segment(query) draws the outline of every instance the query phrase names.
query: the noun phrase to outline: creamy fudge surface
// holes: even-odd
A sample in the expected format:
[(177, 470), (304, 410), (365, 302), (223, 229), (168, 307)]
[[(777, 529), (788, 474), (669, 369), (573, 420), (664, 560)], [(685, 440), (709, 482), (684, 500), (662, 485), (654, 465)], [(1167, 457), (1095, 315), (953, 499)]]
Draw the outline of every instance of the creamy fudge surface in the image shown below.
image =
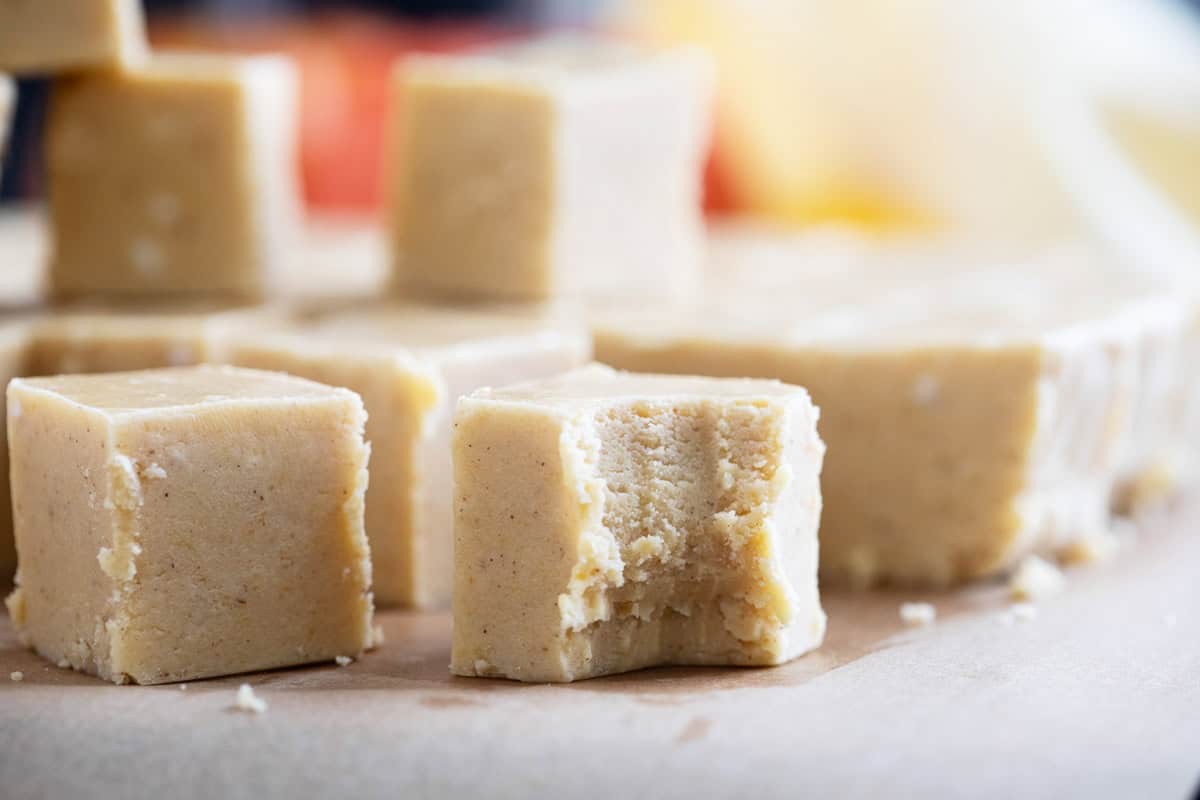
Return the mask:
[(462, 309), (405, 304), (313, 312), (288, 332), (231, 341), (225, 349), (231, 362), (244, 366), (278, 370), (355, 390), (362, 396), (369, 415), (365, 434), (372, 447), (371, 487), (367, 494), (366, 525), (373, 553), (376, 597), (381, 606), (429, 607), (446, 605), (450, 600), (452, 519), (450, 445), (451, 414), (456, 398), (484, 385), (499, 385), (560, 372), (582, 364), (590, 357), (590, 338), (583, 326), (566, 320), (557, 310), (544, 308)]
[(700, 205), (702, 163), (707, 149), (712, 85), (712, 66), (701, 54), (688, 50), (653, 52), (585, 36), (506, 47), (478, 54), (411, 58), (400, 67), (394, 80), (394, 106), (398, 111), (389, 158), (389, 211), (397, 291), (428, 296), (528, 300), (627, 289), (668, 296), (692, 287), (699, 277), (704, 233)]
[(0, 69), (18, 73), (41, 74), (97, 69), (129, 67), (144, 58), (147, 49), (141, 0), (90, 0), (84, 3), (73, 0), (10, 0), (0, 6)]
[[(966, 266), (967, 251), (947, 253), (927, 244), (905, 251), (879, 247), (872, 259), (823, 257), (811, 275), (793, 244), (782, 240), (778, 248), (793, 255), (790, 263), (765, 245), (745, 264), (723, 263), (705, 299), (674, 309), (605, 308), (594, 313), (597, 359), (624, 369), (722, 376), (772, 377), (807, 387), (824, 410), (820, 432), (830, 448), (823, 477), (822, 572), (827, 578), (866, 584), (885, 582), (941, 585), (1004, 571), (1030, 550), (1055, 551), (1108, 525), (1109, 506), (1122, 485), (1180, 447), (1184, 375), (1195, 374), (1182, 345), (1196, 305), (1187, 297), (1113, 275), (1107, 282), (1099, 264), (1073, 248), (1056, 249), (1039, 258)], [(754, 265), (766, 253), (780, 260), (774, 277), (755, 272)]]
[(363, 651), (371, 642), (370, 558), (362, 521), (368, 451), (361, 437), (366, 414), (354, 393), (279, 374), (203, 365), (184, 369), (14, 380), (7, 391), (15, 526), (20, 565), (17, 587), (8, 600), (9, 612), (22, 639), (47, 659), (118, 682), (161, 683), (327, 660)]
[(62, 375), (22, 381), (22, 386), (28, 391), (62, 396), (74, 404), (98, 410), (112, 417), (136, 415), (168, 409), (183, 410), (190, 407), (226, 404), (249, 404), (263, 400), (297, 402), (331, 396), (331, 387), (279, 373), (242, 370), (229, 367), (206, 365), (192, 368), (150, 370), (98, 375)]
[(826, 624), (817, 593), (817, 526), (822, 502), (818, 482), (824, 448), (815, 431), (817, 412), (802, 389), (766, 381), (630, 376), (593, 365), (546, 381), (500, 390), (480, 390), (459, 401), (453, 444), (455, 475), (455, 578), (452, 671), (459, 675), (500, 676), (527, 681), (569, 681), (660, 664), (776, 665), (820, 645)]
[[(271, 289), (296, 231), (299, 209), (295, 161), (296, 74), (288, 59), (271, 56), (244, 57), (158, 53), (146, 63), (126, 72), (89, 74), (65, 79), (57, 85), (49, 113), (47, 132), (47, 172), (54, 247), (48, 283), (55, 294), (71, 297), (93, 292), (150, 295), (189, 293), (257, 297)], [(121, 202), (112, 202), (114, 187), (120, 187)]]

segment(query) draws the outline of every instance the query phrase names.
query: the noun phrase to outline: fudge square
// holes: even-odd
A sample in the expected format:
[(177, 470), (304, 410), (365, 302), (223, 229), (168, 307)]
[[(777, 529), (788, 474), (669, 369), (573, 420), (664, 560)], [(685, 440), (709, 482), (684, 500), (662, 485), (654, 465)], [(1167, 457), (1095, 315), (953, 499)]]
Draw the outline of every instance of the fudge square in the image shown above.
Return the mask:
[(497, 390), (483, 389), (459, 401), (455, 422), (455, 572), (452, 671), (458, 675), (500, 677), (537, 682), (570, 681), (661, 664), (768, 665), (783, 663), (820, 645), (826, 627), (817, 587), (819, 479), (825, 449), (815, 430), (818, 413), (804, 389), (771, 381), (630, 375), (594, 365), (558, 377)]
[(402, 62), (395, 74), (389, 190), (396, 290), (412, 294), (534, 300), (556, 295), (619, 289), (674, 294), (698, 279), (703, 239), (700, 196), (702, 167), (709, 140), (712, 64), (694, 51), (643, 52), (628, 45), (574, 36), (548, 39), (467, 56), (425, 56)]
[(375, 597), (381, 606), (434, 607), (449, 605), (452, 580), (452, 503), (450, 451), (451, 420), (456, 398), (485, 385), (501, 385), (559, 373), (586, 363), (591, 354), (590, 337), (582, 325), (535, 314), (408, 305), (328, 313), (289, 333), (237, 340), (225, 348), (231, 362), (240, 366), (277, 370), (355, 391), (361, 395), (369, 415), (365, 432), (372, 448), (371, 486), (367, 493), (366, 525), (372, 553)]
[(157, 54), (146, 64), (125, 72), (92, 74), (64, 79), (54, 89), (47, 129), (47, 171), (53, 246), (48, 286), (55, 295), (70, 296), (91, 292), (158, 295), (205, 292), (246, 297), (263, 296), (286, 253), (299, 214), (295, 165), (295, 71), (288, 59), (272, 56), (242, 56)]
[(13, 380), (8, 389), (8, 422), (19, 576), (7, 606), (20, 638), (50, 660), (115, 681), (148, 684), (208, 677), (355, 656), (369, 646), (372, 612), (369, 551), (362, 523), (368, 451), (362, 437), (366, 414), (354, 393), (279, 374), (228, 367), (200, 366), (135, 372)]
[(0, 70), (23, 74), (46, 74), (70, 71), (128, 67), (144, 57), (147, 50), (141, 0), (8, 0), (0, 4)]

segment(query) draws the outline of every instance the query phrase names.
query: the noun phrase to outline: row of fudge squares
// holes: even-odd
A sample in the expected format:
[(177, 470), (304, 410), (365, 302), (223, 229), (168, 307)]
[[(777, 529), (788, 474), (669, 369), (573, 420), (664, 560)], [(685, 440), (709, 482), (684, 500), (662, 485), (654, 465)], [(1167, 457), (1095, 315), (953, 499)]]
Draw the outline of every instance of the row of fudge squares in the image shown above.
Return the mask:
[[(366, 516), (375, 567), (374, 592), (381, 606), (444, 607), (450, 597), (450, 479), (449, 438), (454, 400), (474, 389), (553, 374), (587, 362), (591, 352), (591, 339), (584, 327), (553, 309), (473, 310), (414, 305), (316, 309), (278, 305), (212, 309), (187, 305), (170, 310), (121, 308), (64, 310), (0, 323), (0, 367), (8, 377), (112, 372), (216, 362), (283, 372), (352, 390), (362, 397), (370, 416), (365, 428), (374, 453)], [(6, 581), (15, 569), (15, 554), (7, 522), (0, 531), (0, 564)], [(8, 481), (2, 484), (6, 508)]]
[[(1196, 474), (1200, 432), (1200, 306), (1186, 296), (1119, 285), (1093, 289), (1091, 274), (1045, 261), (1026, 273), (978, 270), (922, 281), (914, 269), (838, 271), (827, 283), (809, 271), (802, 286), (772, 287), (767, 294), (721, 286), (711, 302), (676, 308), (594, 310), (590, 328), (599, 360), (632, 371), (778, 379), (808, 388), (825, 412), (820, 429), (832, 449), (823, 479), (825, 495), (823, 577), (858, 584), (944, 585), (996, 575), (1031, 550), (1071, 552), (1104, 535), (1111, 514), (1168, 493)], [(476, 388), (549, 374), (586, 361), (594, 343), (571, 307), (467, 310), (385, 305), (295, 316), (275, 309), (241, 309), (216, 312), (121, 312), (60, 314), (35, 323), (29, 333), (17, 322), (6, 328), (8, 376), (110, 371), (217, 361), (286, 372), (359, 391), (367, 403), (376, 477), (366, 513), (376, 561), (376, 593), (383, 605), (442, 605), (449, 595), (449, 417), (454, 399)]]
[[(700, 184), (711, 124), (712, 67), (703, 56), (688, 50), (652, 52), (614, 41), (575, 36), (545, 39), (456, 56), (412, 58), (398, 66), (392, 92), (387, 184), (393, 287), (407, 296), (525, 300), (620, 291), (675, 292), (698, 282), (703, 244)], [(92, 3), (95, 20), (55, 1), (0, 9), (0, 69), (66, 71), (56, 80), (47, 124), (46, 173), (54, 244), (47, 285), (55, 296), (223, 294), (254, 299), (276, 295), (292, 266), (288, 255), (298, 227), (296, 77), (292, 64), (282, 56), (242, 57), (147, 51), (137, 3), (121, 0)], [(3, 122), (7, 83), (0, 84), (0, 129)]]
[[(817, 529), (821, 506), (819, 479), (824, 448), (816, 432), (817, 413), (804, 390), (775, 382), (630, 375), (593, 365), (549, 379), (471, 394), (459, 403), (454, 432), (455, 581), (453, 671), (466, 675), (500, 675), (529, 681), (567, 681), (663, 663), (767, 665), (787, 661), (819, 645), (826, 629), (817, 589)], [(13, 380), (7, 392), (15, 519), (22, 570), (7, 606), (22, 641), (53, 662), (121, 682), (162, 683), (357, 656), (373, 645), (371, 550), (363, 527), (370, 447), (363, 441), (366, 412), (356, 393), (276, 373), (220, 365), (133, 372)]]

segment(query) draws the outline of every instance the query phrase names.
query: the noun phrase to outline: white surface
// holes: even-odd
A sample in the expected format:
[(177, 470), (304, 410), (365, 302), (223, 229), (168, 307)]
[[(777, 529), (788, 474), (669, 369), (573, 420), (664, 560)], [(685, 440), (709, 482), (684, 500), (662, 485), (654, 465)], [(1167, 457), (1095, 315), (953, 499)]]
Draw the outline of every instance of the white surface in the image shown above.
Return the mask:
[[(1186, 797), (1200, 781), (1200, 562), (1200, 502), (1146, 527), (1138, 542), (1107, 565), (1069, 572), (1065, 593), (1039, 604), (1037, 619), (1004, 625), (1008, 605), (1003, 584), (946, 595), (886, 594), (829, 596), (830, 636), (826, 647), (785, 667), (756, 670), (668, 669), (560, 686), (533, 686), (448, 676), (448, 617), (441, 615), (384, 614), (386, 645), (346, 668), (330, 664), (259, 675), (152, 688), (114, 687), (49, 665), (17, 647), (7, 624), (0, 626), (0, 674), (21, 669), (24, 682), (0, 682), (0, 780), (5, 798), (96, 796), (197, 798), (226, 797), (618, 796), (625, 798), (757, 797)], [(929, 629), (904, 629), (895, 609), (902, 601), (936, 601), (940, 621)], [(270, 707), (260, 716), (230, 710), (236, 687), (245, 680)]]

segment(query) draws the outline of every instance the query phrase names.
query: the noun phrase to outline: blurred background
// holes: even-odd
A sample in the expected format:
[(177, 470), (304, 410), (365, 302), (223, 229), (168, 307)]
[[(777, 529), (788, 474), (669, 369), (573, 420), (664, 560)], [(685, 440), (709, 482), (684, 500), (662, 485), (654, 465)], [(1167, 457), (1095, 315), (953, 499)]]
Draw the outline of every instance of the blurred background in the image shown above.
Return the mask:
[[(842, 223), (877, 231), (951, 229), (1011, 240), (1049, 238), (1084, 229), (1108, 239), (1140, 260), (1179, 260), (1179, 253), (1200, 254), (1200, 0), (422, 0), (355, 2), (279, 0), (147, 0), (151, 39), (156, 46), (289, 53), (299, 62), (303, 82), (301, 167), (309, 209), (369, 215), (379, 206), (387, 79), (395, 61), (410, 52), (459, 50), (555, 27), (585, 27), (659, 43), (694, 42), (712, 51), (721, 70), (715, 140), (706, 179), (706, 208), (712, 213), (745, 213), (790, 226)], [(45, 83), (25, 81), (1, 192), (4, 199), (35, 198), (41, 193), (38, 151), (47, 91)]]

